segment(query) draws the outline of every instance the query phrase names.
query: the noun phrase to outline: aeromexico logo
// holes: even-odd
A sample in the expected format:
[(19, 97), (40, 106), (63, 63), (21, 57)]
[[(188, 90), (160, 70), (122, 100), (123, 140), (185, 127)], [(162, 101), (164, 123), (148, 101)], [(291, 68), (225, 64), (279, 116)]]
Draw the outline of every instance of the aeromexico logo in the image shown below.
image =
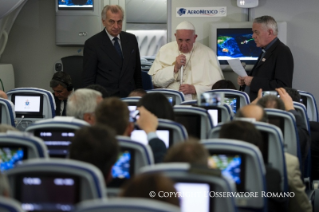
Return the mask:
[(29, 106), (30, 103), (28, 99), (25, 101), (25, 105), (28, 106)]
[(176, 8), (176, 17), (217, 17), (226, 16), (227, 14), (227, 8), (225, 7), (180, 7)]

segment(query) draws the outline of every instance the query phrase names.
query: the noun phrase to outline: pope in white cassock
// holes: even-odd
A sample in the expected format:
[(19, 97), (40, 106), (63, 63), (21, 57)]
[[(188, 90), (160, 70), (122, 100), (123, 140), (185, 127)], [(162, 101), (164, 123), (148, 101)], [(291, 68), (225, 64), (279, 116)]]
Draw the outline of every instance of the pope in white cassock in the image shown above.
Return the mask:
[[(215, 82), (224, 78), (223, 74), (220, 68), (220, 66), (214, 51), (201, 43), (195, 43), (197, 36), (195, 33), (195, 27), (190, 22), (184, 21), (179, 24), (176, 28), (176, 34), (175, 32), (176, 41), (171, 42), (161, 47), (151, 68), (148, 73), (148, 74), (152, 76), (152, 80), (155, 87), (172, 89), (183, 92), (187, 100), (193, 99), (197, 99), (201, 93), (211, 90), (212, 86)], [(183, 78), (182, 76), (183, 83), (180, 82), (181, 76), (181, 68), (183, 65)]]

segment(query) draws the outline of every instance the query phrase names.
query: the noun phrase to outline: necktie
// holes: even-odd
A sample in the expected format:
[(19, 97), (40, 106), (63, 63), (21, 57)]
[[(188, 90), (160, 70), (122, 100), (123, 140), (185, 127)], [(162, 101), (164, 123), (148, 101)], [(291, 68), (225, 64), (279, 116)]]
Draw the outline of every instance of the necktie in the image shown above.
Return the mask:
[(121, 59), (122, 61), (123, 59), (123, 55), (118, 41), (118, 37), (115, 37), (113, 38), (114, 42), (114, 46), (117, 52)]

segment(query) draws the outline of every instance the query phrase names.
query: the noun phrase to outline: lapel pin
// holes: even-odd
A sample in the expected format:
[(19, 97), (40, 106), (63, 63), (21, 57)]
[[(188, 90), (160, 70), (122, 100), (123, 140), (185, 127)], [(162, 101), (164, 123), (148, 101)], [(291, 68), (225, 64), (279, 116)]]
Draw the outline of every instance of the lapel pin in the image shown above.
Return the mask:
[(262, 62), (265, 62), (266, 60), (266, 58), (262, 58)]

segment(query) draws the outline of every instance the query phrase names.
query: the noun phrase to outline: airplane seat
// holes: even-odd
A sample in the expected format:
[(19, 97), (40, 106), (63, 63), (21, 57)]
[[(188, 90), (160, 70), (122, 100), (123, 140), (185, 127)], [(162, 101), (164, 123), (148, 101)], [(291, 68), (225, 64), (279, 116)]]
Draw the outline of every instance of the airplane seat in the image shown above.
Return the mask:
[(250, 104), (250, 99), (248, 94), (242, 91), (235, 90), (231, 89), (215, 89), (213, 90), (212, 90), (204, 92), (205, 93), (222, 94), (224, 97), (224, 103), (230, 105), (232, 109), (233, 112), (235, 113), (242, 107), (246, 105)]
[(294, 107), (295, 109), (301, 116), (304, 121), (305, 125), (306, 124), (305, 128), (306, 127), (310, 135), (311, 132), (310, 129), (309, 118), (307, 112), (307, 110), (304, 104), (297, 102), (293, 102)]
[[(267, 199), (263, 197), (263, 192), (267, 191), (266, 181), (265, 177), (266, 171), (262, 155), (258, 147), (252, 144), (238, 140), (230, 139), (208, 139), (199, 141), (210, 153), (209, 163), (212, 167), (221, 169), (224, 176), (230, 177), (234, 180), (238, 192), (257, 192), (259, 196), (254, 198), (241, 196), (235, 198), (236, 204), (240, 211), (261, 211), (266, 212), (268, 208)], [(226, 169), (224, 166), (225, 160), (228, 161)], [(236, 170), (236, 175), (235, 173), (231, 170)]]
[(313, 121), (317, 122), (319, 121), (318, 110), (316, 100), (312, 94), (308, 92), (299, 90), (299, 93), (301, 97), (302, 101), (306, 108), (309, 120), (309, 121)]
[(65, 210), (72, 211), (77, 203), (85, 200), (106, 198), (105, 193), (105, 185), (104, 178), (100, 170), (96, 167), (88, 163), (67, 159), (32, 159), (26, 161), (13, 169), (4, 172), (8, 179), (10, 190), (12, 197), (21, 203), (24, 210), (28, 211), (37, 209), (39, 211), (60, 211)]
[[(264, 145), (264, 149), (262, 153), (264, 162), (267, 165), (276, 169), (280, 172), (282, 179), (281, 188), (283, 192), (289, 192), (287, 172), (284, 151), (283, 136), (280, 128), (274, 125), (262, 122), (255, 121), (257, 122), (252, 122), (256, 128), (262, 135)], [(214, 139), (218, 139), (222, 124), (221, 124), (212, 129), (209, 135), (209, 138)]]
[(107, 186), (107, 197), (113, 197), (118, 196), (119, 191), (124, 182), (133, 177), (138, 172), (141, 167), (154, 164), (154, 160), (152, 151), (150, 147), (146, 144), (144, 144), (138, 141), (135, 141), (127, 137), (121, 136), (116, 136), (119, 143), (120, 149), (120, 155), (117, 161), (114, 165), (112, 169), (112, 175), (113, 179)]
[(154, 89), (153, 82), (152, 83), (152, 78), (148, 73), (148, 71), (143, 71), (142, 69), (141, 73), (142, 77), (142, 86), (144, 90), (149, 90)]
[(10, 125), (14, 127), (16, 127), (15, 122), (16, 116), (15, 112), (14, 105), (10, 100), (0, 98), (0, 104), (1, 108), (0, 115), (0, 119), (2, 124), (6, 124)]
[(70, 75), (70, 76), (72, 80), (72, 84), (75, 90), (81, 88), (83, 88), (82, 82), (83, 64), (83, 56), (81, 55), (72, 55), (74, 56), (69, 56), (61, 58), (61, 60), (55, 63), (55, 71), (62, 71)]
[(221, 123), (227, 122), (233, 120), (234, 116), (234, 114), (231, 108), (228, 104), (223, 104), (219, 105), (211, 106), (199, 105), (199, 107), (206, 109), (208, 113), (211, 117), (213, 124), (214, 127)]
[(49, 156), (51, 157), (66, 158), (68, 155), (68, 148), (71, 142), (71, 140), (74, 135), (75, 131), (79, 129), (84, 126), (91, 126), (87, 122), (71, 117), (57, 116), (50, 119), (41, 120), (34, 123), (24, 130), (31, 133), (35, 136), (41, 138), (44, 142), (48, 149)]
[(18, 164), (25, 160), (37, 158), (49, 158), (46, 147), (42, 140), (38, 138), (27, 133), (21, 132), (12, 131), (8, 131), (5, 133), (0, 133), (0, 150), (3, 155), (2, 160), (0, 164), (0, 170), (3, 171), (13, 168)]
[(302, 171), (303, 171), (303, 166), (301, 152), (298, 131), (295, 118), (293, 114), (289, 112), (277, 109), (267, 108), (265, 108), (265, 111), (268, 117), (268, 122), (277, 126), (281, 129), (283, 135), (285, 152), (287, 152), (295, 156), (299, 159), (300, 166)]
[(199, 138), (200, 139), (206, 139), (208, 135), (208, 133), (213, 127), (212, 117), (211, 117), (205, 109), (197, 107), (188, 107), (176, 105), (174, 107), (175, 121), (176, 121), (183, 125), (187, 129), (188, 135)]
[(196, 100), (185, 100), (187, 101), (183, 101), (180, 105), (197, 105), (198, 101)]
[(17, 120), (16, 128), (22, 131), (34, 122), (39, 120), (53, 118), (55, 115), (55, 111), (56, 107), (55, 102), (53, 95), (50, 91), (43, 89), (39, 88), (27, 87), (22, 87), (20, 88), (16, 88), (7, 92), (8, 98), (15, 106), (16, 122)]
[(143, 198), (113, 198), (109, 200), (97, 200), (85, 201), (78, 204), (76, 210), (78, 212), (101, 212), (105, 211), (120, 212), (181, 212), (180, 208), (169, 203), (164, 202), (156, 200), (149, 199)]
[[(196, 210), (208, 212), (213, 211), (220, 211), (221, 207), (224, 211), (230, 212), (231, 211), (237, 211), (235, 204), (235, 199), (231, 197), (223, 198), (214, 198), (215, 194), (219, 192), (235, 192), (236, 190), (233, 181), (230, 180), (221, 175), (220, 170), (211, 169), (193, 166), (188, 163), (162, 163), (160, 164), (156, 164), (152, 166), (146, 166), (140, 169), (140, 173), (161, 173), (173, 180), (175, 183), (175, 189), (182, 194), (181, 201), (181, 211), (196, 211)], [(192, 195), (192, 193), (197, 194), (199, 195)]]
[(158, 126), (157, 130), (169, 131), (168, 132), (168, 138), (169, 136), (168, 142), (163, 138), (160, 137), (164, 142), (168, 148), (177, 143), (182, 142), (183, 142), (188, 139), (188, 135), (187, 131), (185, 127), (179, 123), (174, 121), (163, 119), (158, 119)]
[(21, 203), (13, 199), (6, 197), (0, 196), (0, 211), (3, 212), (26, 212), (22, 209), (21, 204)]
[(156, 89), (147, 90), (146, 92), (149, 93), (153, 93), (155, 92), (164, 94), (168, 99), (170, 103), (174, 106), (174, 105), (178, 105), (185, 101), (185, 98), (183, 93), (175, 90), (169, 89), (156, 88)]

